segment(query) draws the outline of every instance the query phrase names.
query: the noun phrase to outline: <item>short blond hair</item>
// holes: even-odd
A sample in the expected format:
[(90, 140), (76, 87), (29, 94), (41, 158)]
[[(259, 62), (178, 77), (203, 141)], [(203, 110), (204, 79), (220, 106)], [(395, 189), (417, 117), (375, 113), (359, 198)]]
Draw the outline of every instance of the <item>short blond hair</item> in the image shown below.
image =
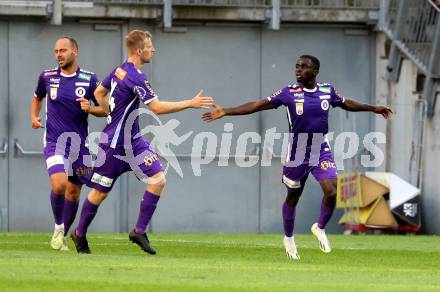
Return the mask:
[(125, 38), (125, 43), (128, 50), (131, 51), (138, 49), (144, 49), (146, 40), (150, 39), (151, 40), (152, 39), (152, 35), (149, 31), (133, 30), (129, 32)]

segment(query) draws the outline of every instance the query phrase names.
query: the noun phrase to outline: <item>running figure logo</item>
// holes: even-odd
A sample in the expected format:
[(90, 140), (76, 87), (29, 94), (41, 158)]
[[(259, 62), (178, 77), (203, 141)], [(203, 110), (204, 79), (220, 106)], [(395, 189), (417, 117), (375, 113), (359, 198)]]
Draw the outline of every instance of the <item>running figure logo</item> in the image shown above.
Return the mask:
[(166, 174), (170, 165), (180, 177), (183, 177), (183, 173), (178, 160), (175, 154), (171, 149), (170, 145), (177, 146), (181, 144), (189, 138), (193, 133), (193, 131), (188, 132), (181, 136), (176, 135), (175, 129), (181, 124), (178, 120), (174, 119), (169, 120), (167, 123), (163, 124), (157, 116), (151, 111), (145, 108), (139, 108), (131, 113), (128, 117), (124, 130), (124, 142), (126, 155), (124, 156), (117, 155), (115, 157), (128, 163), (133, 171), (139, 179), (144, 181), (148, 178), (143, 173), (139, 167), (144, 162), (144, 158), (150, 154), (149, 151), (145, 151), (135, 157), (131, 145), (131, 130), (134, 123), (137, 118), (144, 114), (154, 118), (158, 125), (150, 125), (142, 129), (134, 138), (135, 139), (151, 132), (154, 136), (150, 144), (167, 162), (164, 172)]
[(167, 165), (165, 169), (166, 174), (169, 166), (171, 166), (177, 173), (181, 177), (183, 177), (183, 173), (181, 169), (180, 165), (176, 156), (171, 149), (170, 145), (177, 146), (181, 144), (189, 138), (193, 134), (193, 130), (179, 137), (174, 130), (180, 125), (180, 121), (176, 119), (172, 119), (164, 124), (157, 118), (159, 125), (150, 125), (142, 129), (140, 133), (136, 137), (142, 136), (151, 132), (154, 136), (150, 143), (153, 147), (160, 155), (162, 157), (167, 160)]

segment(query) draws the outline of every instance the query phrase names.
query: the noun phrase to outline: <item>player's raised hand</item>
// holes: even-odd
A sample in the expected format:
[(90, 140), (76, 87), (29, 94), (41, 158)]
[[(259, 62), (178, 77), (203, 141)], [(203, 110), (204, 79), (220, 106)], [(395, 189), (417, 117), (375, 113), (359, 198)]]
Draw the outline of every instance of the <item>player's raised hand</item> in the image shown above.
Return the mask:
[(89, 100), (88, 100), (83, 97), (79, 97), (81, 98), (76, 99), (76, 101), (80, 102), (80, 106), (83, 111), (87, 113), (89, 113), (91, 108), (91, 104)]
[(212, 97), (208, 96), (204, 96), (203, 90), (200, 90), (198, 94), (194, 97), (191, 100), (191, 107), (194, 108), (208, 108), (213, 105), (213, 101)]
[(211, 122), (218, 119), (223, 118), (221, 117), (225, 116), (225, 112), (223, 108), (219, 105), (213, 104), (213, 108), (214, 108), (211, 112), (207, 112), (202, 115), (202, 117), (203, 121), (207, 122)]
[(33, 129), (44, 128), (41, 122), (41, 118), (37, 116), (38, 117), (32, 117), (31, 121), (32, 125), (32, 127)]
[(389, 107), (383, 106), (375, 106), (375, 108), (374, 113), (379, 114), (380, 114), (386, 119), (388, 119), (391, 115), (393, 113), (391, 109)]

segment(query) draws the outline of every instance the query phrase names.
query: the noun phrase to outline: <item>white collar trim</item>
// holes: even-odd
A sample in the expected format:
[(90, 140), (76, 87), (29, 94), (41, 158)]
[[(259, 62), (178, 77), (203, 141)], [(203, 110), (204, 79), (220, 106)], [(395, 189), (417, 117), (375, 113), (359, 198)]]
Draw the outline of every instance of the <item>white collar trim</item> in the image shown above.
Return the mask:
[(73, 74), (65, 74), (60, 71), (60, 75), (64, 77), (74, 77), (77, 73), (78, 72), (71, 73)]
[(308, 89), (304, 87), (303, 86), (303, 91), (312, 93), (315, 92), (316, 92), (317, 88), (318, 87), (316, 87), (312, 89)]

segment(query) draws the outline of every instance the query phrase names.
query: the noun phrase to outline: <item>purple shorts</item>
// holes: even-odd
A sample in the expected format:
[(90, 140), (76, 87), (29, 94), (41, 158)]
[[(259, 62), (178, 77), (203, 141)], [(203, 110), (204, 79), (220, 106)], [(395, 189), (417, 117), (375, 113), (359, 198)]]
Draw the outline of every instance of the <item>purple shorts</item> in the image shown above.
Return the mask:
[[(62, 151), (59, 149), (57, 154), (56, 143), (47, 143), (44, 149), (44, 155), (46, 162), (47, 169), (49, 176), (50, 176), (56, 173), (64, 173), (68, 174), (68, 181), (75, 184), (80, 185), (86, 184), (89, 179), (90, 179), (92, 171), (92, 167), (86, 165), (91, 165), (91, 162), (85, 164), (85, 157), (90, 157), (89, 149), (85, 147), (81, 147), (79, 153), (71, 153), (69, 147)], [(72, 157), (69, 157), (69, 154), (71, 154)], [(76, 155), (78, 157), (75, 159)]]
[(282, 181), (288, 189), (297, 189), (301, 187), (301, 180), (304, 184), (310, 172), (318, 182), (325, 179), (337, 179), (337, 172), (336, 165), (334, 161), (333, 156), (330, 150), (321, 150), (319, 158), (319, 161), (317, 165), (309, 165), (309, 163), (302, 164), (296, 167), (283, 166), (283, 174)]
[(158, 156), (152, 147), (146, 142), (142, 138), (132, 142), (133, 144), (131, 148), (127, 149), (122, 146), (116, 146), (116, 148), (112, 148), (106, 144), (100, 144), (100, 148), (98, 154), (98, 160), (100, 156), (105, 158), (102, 165), (98, 165), (94, 167), (92, 176), (87, 186), (106, 193), (110, 192), (118, 177), (125, 172), (132, 170), (139, 179), (150, 177), (164, 170)]

